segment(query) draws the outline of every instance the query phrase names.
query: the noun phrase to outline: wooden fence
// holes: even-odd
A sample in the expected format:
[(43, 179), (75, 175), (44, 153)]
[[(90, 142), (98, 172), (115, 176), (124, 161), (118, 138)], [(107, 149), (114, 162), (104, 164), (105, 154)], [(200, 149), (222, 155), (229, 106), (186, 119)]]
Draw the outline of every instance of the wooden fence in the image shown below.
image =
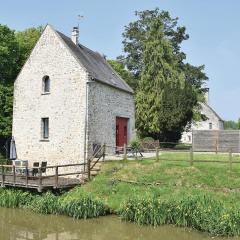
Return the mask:
[(194, 130), (193, 133), (193, 142), (192, 144), (194, 151), (213, 152), (227, 152), (231, 148), (234, 153), (239, 153), (240, 151), (240, 131), (238, 130)]

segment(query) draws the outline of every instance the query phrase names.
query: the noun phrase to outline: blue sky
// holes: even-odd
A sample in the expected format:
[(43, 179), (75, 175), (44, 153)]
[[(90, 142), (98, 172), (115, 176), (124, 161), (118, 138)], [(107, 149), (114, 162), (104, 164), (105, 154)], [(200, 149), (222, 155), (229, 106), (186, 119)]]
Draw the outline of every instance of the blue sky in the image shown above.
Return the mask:
[(114, 58), (122, 53), (122, 34), (124, 27), (131, 21), (135, 20), (134, 11), (137, 10), (152, 9), (156, 7), (169, 11), (173, 17), (179, 16), (179, 24), (186, 26), (190, 39), (183, 44), (182, 48), (187, 54), (187, 61), (195, 65), (205, 64), (206, 68), (206, 72), (209, 77), (208, 87), (210, 87), (210, 104), (219, 114), (225, 120), (231, 119), (236, 120), (240, 117), (239, 109), (238, 105), (240, 101), (240, 88), (239, 77), (240, 63), (239, 59), (240, 51), (240, 1), (234, 0), (122, 0), (117, 1), (103, 0), (43, 0), (39, 1), (27, 0), (10, 0), (1, 2), (0, 13), (0, 23), (5, 24), (14, 29), (21, 30), (33, 26), (45, 25), (46, 23), (50, 23), (57, 29), (69, 35), (73, 26), (77, 24), (77, 14), (84, 15), (84, 19), (80, 22), (80, 42), (94, 50), (105, 54), (109, 58)]

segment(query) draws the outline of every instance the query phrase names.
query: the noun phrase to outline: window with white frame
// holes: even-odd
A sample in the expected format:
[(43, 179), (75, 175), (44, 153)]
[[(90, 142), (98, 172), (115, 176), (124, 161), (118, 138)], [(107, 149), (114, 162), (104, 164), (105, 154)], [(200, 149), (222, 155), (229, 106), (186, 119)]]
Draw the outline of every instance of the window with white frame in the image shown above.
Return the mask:
[(212, 123), (209, 123), (209, 128), (211, 131), (212, 127)]
[(41, 121), (41, 132), (42, 136), (41, 136), (43, 140), (45, 140), (49, 139), (49, 118), (42, 118)]

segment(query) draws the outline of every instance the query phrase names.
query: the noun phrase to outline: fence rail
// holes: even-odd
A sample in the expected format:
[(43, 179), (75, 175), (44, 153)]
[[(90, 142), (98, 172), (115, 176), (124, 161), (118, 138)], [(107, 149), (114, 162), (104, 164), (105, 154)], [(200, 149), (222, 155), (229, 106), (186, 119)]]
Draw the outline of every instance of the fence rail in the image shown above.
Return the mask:
[[(80, 179), (74, 178), (66, 178), (66, 176), (72, 176), (76, 175), (85, 174), (85, 172), (76, 168), (84, 165), (84, 163), (80, 163), (78, 164), (70, 164), (62, 165), (48, 166), (44, 167), (45, 170), (50, 169), (54, 169), (54, 174), (48, 174), (43, 175), (43, 167), (26, 167), (10, 165), (1, 165), (0, 182), (2, 187), (7, 186), (15, 186), (29, 188), (35, 188), (40, 192), (46, 189), (59, 189), (71, 187), (80, 183)], [(73, 166), (75, 170), (70, 172), (59, 173), (59, 169), (63, 168), (65, 169)], [(35, 176), (31, 176), (28, 174), (34, 170), (39, 174)]]

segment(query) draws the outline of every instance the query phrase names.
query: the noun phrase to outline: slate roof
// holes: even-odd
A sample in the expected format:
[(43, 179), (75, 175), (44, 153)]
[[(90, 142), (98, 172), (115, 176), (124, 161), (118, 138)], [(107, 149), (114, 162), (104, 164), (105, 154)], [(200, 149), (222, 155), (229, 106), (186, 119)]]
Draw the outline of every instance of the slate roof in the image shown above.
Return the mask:
[(95, 52), (80, 44), (77, 45), (72, 42), (71, 38), (67, 37), (67, 36), (60, 32), (56, 31), (57, 33), (67, 46), (68, 46), (72, 53), (78, 60), (86, 69), (91, 77), (95, 80), (111, 86), (115, 88), (120, 89), (129, 93), (133, 93), (133, 91), (131, 87), (117, 74), (107, 62), (104, 57), (102, 57), (99, 53)]

